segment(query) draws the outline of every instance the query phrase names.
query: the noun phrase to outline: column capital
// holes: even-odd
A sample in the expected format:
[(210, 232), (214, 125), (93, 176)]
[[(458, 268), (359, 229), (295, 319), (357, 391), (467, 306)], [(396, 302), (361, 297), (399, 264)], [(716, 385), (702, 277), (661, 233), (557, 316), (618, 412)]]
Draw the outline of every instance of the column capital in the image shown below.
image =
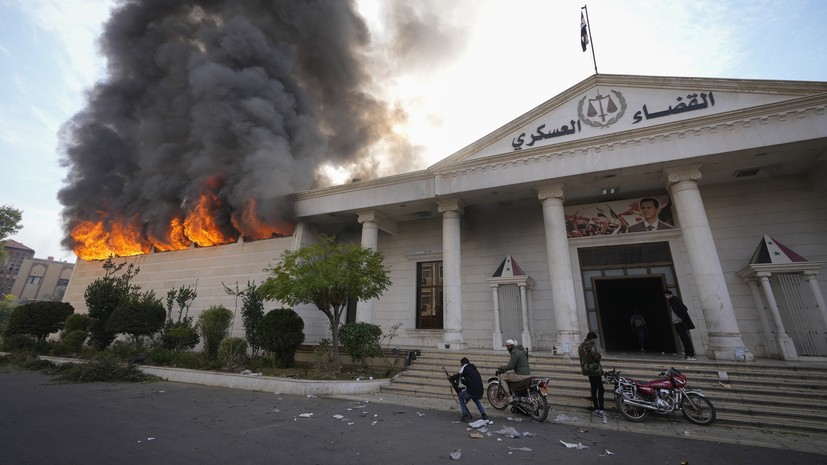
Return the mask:
[(454, 198), (452, 199), (445, 199), (437, 201), (438, 209), (439, 213), (451, 212), (455, 212), (461, 215), (464, 214), (464, 204), (460, 198)]
[(666, 169), (663, 171), (666, 185), (669, 186), (682, 182), (688, 181), (697, 182), (702, 178), (702, 174), (700, 170), (701, 165), (693, 165), (691, 166), (686, 166)]
[(380, 229), (391, 235), (395, 235), (397, 231), (397, 222), (383, 215), (376, 210), (365, 210), (357, 212), (358, 218), (358, 222), (362, 224), (371, 222), (376, 224)]
[(543, 201), (549, 199), (558, 199), (564, 201), (564, 184), (557, 184), (553, 185), (542, 186), (537, 188), (538, 196), (539, 200)]

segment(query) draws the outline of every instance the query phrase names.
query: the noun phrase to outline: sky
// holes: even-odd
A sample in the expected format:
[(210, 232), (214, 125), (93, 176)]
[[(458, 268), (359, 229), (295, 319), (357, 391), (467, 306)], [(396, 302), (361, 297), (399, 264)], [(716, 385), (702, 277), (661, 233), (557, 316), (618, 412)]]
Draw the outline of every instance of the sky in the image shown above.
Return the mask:
[[(449, 2), (423, 0), (416, 2), (424, 18), (432, 18), (439, 33), (422, 36), (419, 40), (434, 41), (423, 55), (390, 56), (399, 49), (389, 46), (386, 4), (405, 0), (358, 0), (358, 8), (369, 27), (374, 55), (395, 64), (377, 83), (376, 94), (408, 113), (408, 123), (393, 129), (423, 151), (423, 169), (470, 144), (595, 73), (592, 48), (583, 53), (579, 38), (581, 7), (587, 5), (598, 73), (615, 74), (815, 81), (827, 81), (827, 2), (798, 0), (667, 0), (578, 0), (460, 0)], [(62, 125), (85, 106), (85, 93), (97, 80), (106, 80), (105, 64), (96, 42), (113, 2), (106, 0), (0, 0), (0, 156), (3, 174), (0, 178), (0, 203), (23, 210), (23, 230), (9, 237), (35, 250), (35, 257), (75, 262), (75, 255), (62, 247), (61, 206), (56, 196), (68, 171), (60, 165), (59, 132)], [(338, 181), (346, 180), (346, 174), (331, 168), (329, 175)]]

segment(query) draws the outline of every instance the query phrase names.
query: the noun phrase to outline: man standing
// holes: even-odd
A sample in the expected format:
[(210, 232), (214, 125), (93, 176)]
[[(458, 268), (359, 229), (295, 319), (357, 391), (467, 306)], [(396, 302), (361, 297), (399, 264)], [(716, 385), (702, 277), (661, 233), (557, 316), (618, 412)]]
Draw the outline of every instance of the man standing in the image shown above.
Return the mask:
[(483, 420), (487, 420), (488, 418), (480, 401), (484, 392), (481, 376), (478, 371), (475, 365), (470, 363), (469, 358), (463, 357), (460, 362), (461, 366), (459, 372), (448, 378), (456, 385), (460, 380), (466, 389), (458, 393), (460, 407), (463, 414), (460, 422), (468, 422), (473, 419), (467, 406), (467, 401), (472, 400), (478, 409)]
[(658, 230), (673, 229), (673, 227), (667, 223), (660, 221), (658, 216), (660, 211), (659, 200), (650, 197), (644, 198), (639, 201), (639, 210), (644, 220), (628, 227), (627, 232), (640, 232)]
[(511, 394), (510, 383), (522, 381), (531, 377), (531, 373), (528, 361), (528, 355), (527, 351), (522, 345), (518, 345), (516, 340), (512, 339), (508, 339), (505, 344), (507, 349), (510, 354), (510, 358), (509, 363), (503, 366), (499, 367), (499, 371), (505, 373), (501, 378), (504, 382), (504, 387), (507, 394)]
[(596, 346), (596, 340), (598, 336), (595, 332), (589, 332), (586, 337), (585, 341), (579, 346), (578, 353), (581, 366), (581, 373), (589, 378), (591, 393), (591, 398), (593, 403), (594, 415), (601, 418), (605, 417), (604, 408), (604, 388), (602, 380), (602, 376), (603, 372), (601, 362), (602, 356)]
[(636, 308), (630, 319), (630, 324), (637, 337), (639, 347), (641, 352), (645, 352), (646, 338), (646, 321), (643, 316)]
[(688, 309), (679, 297), (673, 295), (671, 291), (667, 289), (665, 292), (665, 297), (672, 310), (673, 314), (672, 322), (684, 348), (685, 360), (690, 361), (696, 360), (694, 348), (689, 331), (695, 327), (688, 313)]

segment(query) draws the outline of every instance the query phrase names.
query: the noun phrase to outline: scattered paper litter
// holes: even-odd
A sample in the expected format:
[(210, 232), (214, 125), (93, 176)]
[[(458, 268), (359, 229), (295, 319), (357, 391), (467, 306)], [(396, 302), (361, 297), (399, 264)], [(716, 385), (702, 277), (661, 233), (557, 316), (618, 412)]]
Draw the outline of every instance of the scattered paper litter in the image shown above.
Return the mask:
[(479, 432), (476, 431), (470, 434), (469, 433), (469, 437), (475, 439), (482, 439), (485, 437)]
[(148, 436), (147, 441), (152, 441), (156, 439), (155, 437), (149, 437)]
[(509, 451), (519, 451), (532, 452), (532, 449), (527, 447), (512, 447), (510, 446), (508, 447)]
[(297, 416), (304, 418), (309, 418), (313, 416), (313, 413), (302, 413)]
[(453, 460), (459, 460), (461, 457), (461, 449), (458, 449), (450, 453), (450, 458)]
[(500, 430), (494, 432), (494, 433), (502, 435), (507, 435), (513, 438), (517, 438), (520, 437), (520, 433), (516, 431), (517, 430), (512, 427), (509, 426), (505, 427)]
[(573, 444), (575, 443), (568, 443), (561, 440), (560, 439), (560, 443), (564, 445), (566, 447), (572, 449), (588, 449), (589, 447), (584, 445), (581, 443)]
[(521, 434), (525, 437), (536, 437), (536, 434), (534, 433), (528, 432), (524, 432)]
[(307, 394), (307, 398), (315, 398), (318, 396), (311, 394)]
[(469, 426), (473, 428), (479, 428), (487, 425), (488, 424), (488, 420), (481, 419), (476, 421), (469, 423)]
[(570, 417), (564, 414), (559, 414), (555, 419), (554, 421), (557, 422), (574, 421), (578, 418), (574, 417)]
[(417, 412), (417, 415), (420, 417), (425, 416), (425, 414), (420, 412)]
[(342, 415), (338, 414), (334, 415), (333, 414), (333, 418), (340, 420), (342, 420), (344, 417)]
[(607, 449), (606, 449), (604, 454), (599, 455), (601, 456), (608, 456), (613, 455), (615, 454)]

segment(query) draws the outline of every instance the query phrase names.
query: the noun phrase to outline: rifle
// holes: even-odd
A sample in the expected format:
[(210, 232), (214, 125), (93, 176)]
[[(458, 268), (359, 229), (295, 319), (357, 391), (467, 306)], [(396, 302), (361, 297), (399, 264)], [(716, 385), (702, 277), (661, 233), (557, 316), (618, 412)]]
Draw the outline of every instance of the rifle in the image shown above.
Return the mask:
[(458, 396), (462, 391), (463, 389), (459, 387), (458, 383), (459, 382), (455, 383), (451, 380), (451, 376), (449, 373), (445, 368), (446, 367), (442, 367), (444, 372), (450, 383), (453, 389), (456, 393)]

